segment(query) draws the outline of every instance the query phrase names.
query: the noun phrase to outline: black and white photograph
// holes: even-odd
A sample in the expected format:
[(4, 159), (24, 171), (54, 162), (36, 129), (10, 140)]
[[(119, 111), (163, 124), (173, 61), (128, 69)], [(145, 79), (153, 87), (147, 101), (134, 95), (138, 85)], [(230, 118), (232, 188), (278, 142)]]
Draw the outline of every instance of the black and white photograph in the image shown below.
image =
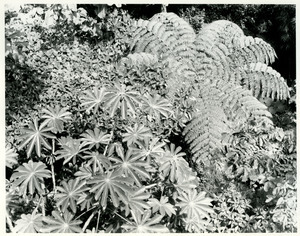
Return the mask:
[(221, 234), (228, 233), (297, 233), (297, 192), (296, 85), (296, 3), (209, 3), (200, 1), (191, 3), (106, 3), (100, 2), (82, 3), (78, 2), (60, 3), (16, 3), (6, 0), (3, 9), (4, 25), (2, 40), (4, 49), (3, 122), (5, 156), (2, 200), (5, 206), (3, 233), (189, 233)]

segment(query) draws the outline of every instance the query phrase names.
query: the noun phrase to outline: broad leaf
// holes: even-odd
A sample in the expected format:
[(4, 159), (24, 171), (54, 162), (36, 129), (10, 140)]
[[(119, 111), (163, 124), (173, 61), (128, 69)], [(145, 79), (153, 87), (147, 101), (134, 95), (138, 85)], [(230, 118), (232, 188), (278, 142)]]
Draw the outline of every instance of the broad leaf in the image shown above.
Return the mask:
[(165, 233), (169, 232), (168, 228), (166, 226), (159, 224), (159, 223), (163, 217), (164, 216), (158, 215), (153, 216), (155, 217), (151, 217), (151, 211), (148, 210), (142, 214), (138, 211), (131, 211), (133, 222), (130, 222), (130, 224), (125, 224), (121, 227), (125, 229), (127, 233)]
[(40, 118), (44, 118), (45, 120), (44, 122), (50, 127), (52, 128), (52, 132), (56, 133), (58, 132), (62, 132), (64, 129), (64, 122), (65, 122), (72, 119), (71, 117), (71, 113), (67, 111), (67, 108), (62, 108), (58, 105), (53, 108), (54, 107), (49, 107), (46, 109), (42, 109), (43, 116)]
[(43, 228), (43, 224), (42, 220), (43, 218), (42, 214), (36, 214), (35, 210), (32, 214), (23, 214), (21, 215), (21, 219), (19, 219), (14, 223), (16, 224), (14, 228), (17, 233), (39, 233), (41, 228)]
[(19, 149), (21, 149), (27, 145), (29, 142), (29, 145), (27, 149), (27, 155), (29, 158), (31, 154), (34, 147), (35, 147), (36, 154), (37, 154), (40, 158), (41, 154), (42, 145), (49, 149), (51, 149), (51, 145), (47, 142), (46, 138), (54, 139), (56, 137), (52, 134), (47, 132), (53, 128), (45, 127), (47, 123), (42, 123), (39, 127), (38, 122), (38, 121), (36, 118), (29, 124), (29, 128), (26, 128), (22, 129), (23, 133), (25, 134), (21, 136), (25, 139), (19, 147)]
[(103, 174), (97, 175), (87, 182), (91, 186), (90, 192), (95, 194), (95, 199), (97, 200), (99, 199), (102, 207), (106, 209), (108, 197), (111, 199), (115, 207), (119, 207), (120, 200), (125, 203), (126, 203), (127, 197), (126, 198), (126, 193), (131, 192), (131, 188), (128, 186), (133, 184), (133, 182), (131, 178), (125, 177), (120, 174), (120, 172), (108, 172), (107, 174)]
[(93, 108), (93, 114), (96, 114), (100, 107), (104, 101), (104, 98), (106, 94), (106, 90), (105, 88), (101, 88), (99, 89), (95, 87), (93, 88), (95, 89), (86, 91), (85, 93), (81, 98), (81, 106), (83, 106), (87, 108), (86, 111), (88, 114)]
[(151, 130), (143, 125), (141, 125), (135, 124), (134, 127), (129, 127), (125, 128), (127, 132), (123, 134), (122, 133), (123, 138), (123, 142), (127, 142), (127, 144), (128, 146), (132, 144), (132, 143), (136, 143), (137, 140), (143, 140), (147, 137), (152, 137)]
[(85, 181), (81, 181), (79, 180), (81, 179), (77, 178), (75, 179), (70, 179), (68, 182), (62, 181), (61, 186), (58, 186), (57, 189), (58, 193), (55, 196), (56, 202), (57, 200), (57, 205), (62, 207), (61, 208), (62, 212), (65, 212), (69, 205), (74, 214), (75, 212), (76, 214), (76, 202), (78, 199), (83, 193), (85, 191), (89, 189), (90, 188), (86, 187), (86, 183)]
[(99, 144), (107, 144), (109, 143), (111, 139), (111, 135), (101, 131), (97, 128), (93, 129), (95, 130), (88, 130), (80, 136), (84, 137), (80, 139), (83, 143), (82, 145), (84, 146), (89, 145), (89, 149), (90, 149), (95, 146), (97, 147), (95, 148), (99, 148)]
[(146, 179), (150, 179), (150, 175), (145, 169), (149, 164), (145, 161), (140, 160), (143, 158), (141, 155), (134, 154), (132, 149), (130, 147), (126, 153), (122, 152), (119, 153), (119, 157), (113, 156), (109, 158), (109, 159), (115, 163), (111, 167), (117, 169), (121, 170), (121, 173), (125, 175), (126, 177), (130, 177), (134, 179), (135, 183), (139, 186), (143, 185), (140, 183), (140, 179), (144, 180)]
[(52, 213), (52, 217), (44, 217), (43, 220), (46, 224), (41, 230), (42, 233), (81, 233), (82, 231), (80, 225), (83, 222), (79, 220), (73, 220), (74, 216), (74, 215), (67, 211), (65, 211), (62, 216), (58, 211), (53, 211)]
[(167, 214), (170, 218), (172, 214), (176, 214), (174, 206), (172, 204), (168, 203), (168, 197), (164, 196), (161, 196), (161, 198), (159, 202), (156, 198), (153, 198), (149, 199), (148, 203), (151, 207), (152, 208), (152, 212), (154, 213), (158, 211), (159, 211), (162, 216), (165, 216)]
[(19, 191), (20, 195), (26, 196), (28, 188), (29, 193), (32, 194), (36, 191), (40, 194), (44, 194), (43, 186), (44, 178), (49, 178), (51, 177), (51, 173), (50, 171), (45, 168), (47, 168), (45, 164), (41, 162), (33, 162), (31, 159), (28, 163), (24, 163), (22, 166), (18, 167), (11, 177), (11, 179), (16, 186), (20, 186), (20, 190)]
[(196, 189), (192, 189), (187, 192), (180, 192), (178, 199), (181, 201), (175, 204), (181, 208), (180, 214), (187, 214), (187, 218), (190, 219), (194, 219), (195, 216), (198, 220), (205, 218), (209, 219), (210, 218), (208, 213), (214, 213), (213, 208), (212, 210), (211, 203), (212, 199), (208, 197), (205, 197), (206, 193), (202, 192), (198, 193)]

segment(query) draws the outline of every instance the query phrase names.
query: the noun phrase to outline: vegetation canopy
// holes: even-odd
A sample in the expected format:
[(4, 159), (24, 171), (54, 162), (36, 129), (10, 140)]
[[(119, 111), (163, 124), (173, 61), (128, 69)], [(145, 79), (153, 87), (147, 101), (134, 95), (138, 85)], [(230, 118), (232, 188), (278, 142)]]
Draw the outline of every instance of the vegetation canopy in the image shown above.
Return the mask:
[(290, 89), (281, 75), (271, 67), (277, 56), (272, 46), (260, 38), (245, 35), (241, 27), (231, 21), (219, 20), (195, 26), (173, 12), (157, 13), (149, 19), (133, 19), (127, 12), (116, 6), (95, 5), (93, 18), (85, 8), (74, 5), (31, 5), (24, 5), (19, 12), (6, 10), (5, 14), (6, 72), (6, 210), (7, 232), (29, 233), (130, 232), (146, 233), (187, 232), (296, 232), (296, 156), (295, 113), (290, 113), (285, 127), (277, 127), (274, 118), (275, 112), (268, 107), (268, 100), (295, 102)]

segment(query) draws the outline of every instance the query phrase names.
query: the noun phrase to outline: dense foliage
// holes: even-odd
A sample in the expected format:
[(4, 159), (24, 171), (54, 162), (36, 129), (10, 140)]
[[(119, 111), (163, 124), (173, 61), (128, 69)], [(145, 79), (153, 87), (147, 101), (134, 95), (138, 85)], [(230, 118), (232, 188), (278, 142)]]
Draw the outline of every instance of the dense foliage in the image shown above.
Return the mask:
[[(37, 5), (24, 5), (20, 11), (5, 11), (6, 79), (6, 210), (7, 232), (31, 233), (62, 232), (226, 232), (296, 232), (296, 154), (295, 115), (292, 109), (283, 117), (278, 110), (269, 108), (273, 118), (265, 106), (256, 99), (256, 95), (267, 104), (269, 98), (285, 99), (289, 97), (289, 91), (282, 78), (272, 70), (262, 66), (241, 70), (241, 80), (236, 79), (235, 62), (242, 58), (236, 56), (250, 51), (233, 49), (230, 67), (224, 67), (228, 60), (215, 50), (207, 52), (205, 37), (210, 37), (211, 32), (195, 19), (196, 15), (193, 10), (185, 11), (183, 16), (194, 28), (177, 16), (168, 13), (153, 16), (150, 21), (142, 20), (135, 22), (127, 12), (115, 6)], [(267, 64), (275, 59), (271, 46), (258, 40), (261, 46), (252, 48), (251, 42), (240, 40), (254, 52), (262, 55), (261, 50), (268, 52)], [(172, 42), (183, 40), (188, 45), (195, 45), (189, 38), (197, 35), (199, 42), (197, 50), (188, 48), (185, 54), (180, 49), (170, 50)], [(225, 83), (244, 83), (233, 91), (223, 85), (218, 73), (224, 73), (232, 79)], [(260, 73), (256, 81), (275, 81), (259, 88), (254, 82), (247, 82), (247, 76), (254, 76), (256, 72)], [(226, 125), (237, 122), (229, 132), (218, 132), (220, 119)], [(218, 110), (218, 98), (223, 98), (229, 111)], [(191, 67), (196, 69), (202, 79), (188, 80), (194, 76)], [(248, 89), (252, 91), (234, 100), (232, 96)], [(195, 151), (190, 145), (196, 140), (201, 148)], [(222, 65), (225, 69), (216, 73), (213, 68)], [(192, 134), (193, 121), (199, 139)], [(272, 124), (281, 124), (284, 117), (286, 123), (279, 128)], [(218, 124), (210, 130), (202, 127)], [(216, 76), (216, 84), (208, 74)], [(156, 33), (163, 37), (156, 42)], [(220, 62), (214, 53), (225, 59)], [(84, 9), (94, 9), (93, 15)], [(166, 34), (175, 38), (169, 41)]]

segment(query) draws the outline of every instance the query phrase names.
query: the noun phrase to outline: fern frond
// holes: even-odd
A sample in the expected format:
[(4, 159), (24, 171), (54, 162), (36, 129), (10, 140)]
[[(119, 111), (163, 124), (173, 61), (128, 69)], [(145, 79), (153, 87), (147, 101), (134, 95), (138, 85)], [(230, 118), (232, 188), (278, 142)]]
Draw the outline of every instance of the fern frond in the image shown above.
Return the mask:
[(184, 20), (175, 14), (170, 12), (169, 13), (165, 12), (163, 12), (153, 16), (150, 20), (150, 22), (156, 22), (154, 21), (161, 22), (169, 27), (166, 29), (169, 31), (176, 32), (176, 38), (180, 37), (181, 39), (187, 43), (189, 43), (187, 42), (193, 43), (196, 35), (193, 28)]
[(127, 67), (133, 66), (137, 66), (137, 67), (142, 65), (149, 66), (153, 65), (157, 63), (158, 63), (158, 57), (155, 55), (148, 53), (141, 52), (137, 53), (129, 54), (128, 56), (121, 59), (120, 64)]
[(250, 36), (242, 36), (244, 37), (236, 38), (234, 41), (234, 51), (231, 56), (235, 62), (241, 61), (245, 64), (259, 62), (267, 64), (270, 64), (274, 62), (277, 57), (276, 53), (272, 46), (270, 44), (259, 38), (254, 38)]
[(281, 75), (276, 71), (270, 67), (265, 64), (261, 63), (252, 63), (243, 67), (245, 73), (242, 78), (241, 82), (247, 89), (251, 90), (254, 96), (259, 97), (271, 97), (272, 99), (276, 99), (281, 100), (286, 99), (290, 97), (289, 89), (286, 83)]
[(229, 128), (226, 121), (227, 119), (225, 114), (218, 99), (216, 90), (209, 86), (205, 88), (203, 87), (200, 92), (201, 97), (197, 98), (197, 103), (196, 107), (198, 111), (196, 111), (191, 122), (187, 124), (183, 132), (185, 136), (185, 140), (190, 144), (191, 151), (193, 154), (193, 160), (198, 164), (200, 160), (204, 162), (209, 160), (214, 150), (221, 147), (220, 141), (223, 133), (229, 132)]

